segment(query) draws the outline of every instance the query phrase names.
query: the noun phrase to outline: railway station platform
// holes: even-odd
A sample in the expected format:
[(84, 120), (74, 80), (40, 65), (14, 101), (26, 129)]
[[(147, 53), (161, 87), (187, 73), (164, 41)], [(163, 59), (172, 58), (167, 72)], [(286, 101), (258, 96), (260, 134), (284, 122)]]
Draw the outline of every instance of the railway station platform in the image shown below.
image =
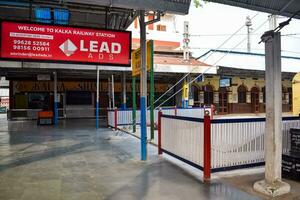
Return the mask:
[(0, 116), (0, 199), (16, 199), (29, 200), (41, 199), (45, 200), (68, 199), (93, 199), (135, 199), (204, 199), (237, 199), (250, 200), (260, 198), (249, 194), (222, 180), (214, 180), (209, 184), (205, 184), (197, 177), (161, 156), (157, 156), (157, 148), (148, 144), (148, 162), (140, 162), (140, 141), (136, 138), (121, 132), (115, 132), (110, 129), (102, 128), (96, 131), (93, 120), (75, 120), (61, 121), (57, 127), (49, 126), (37, 126), (34, 121), (7, 121), (4, 114)]

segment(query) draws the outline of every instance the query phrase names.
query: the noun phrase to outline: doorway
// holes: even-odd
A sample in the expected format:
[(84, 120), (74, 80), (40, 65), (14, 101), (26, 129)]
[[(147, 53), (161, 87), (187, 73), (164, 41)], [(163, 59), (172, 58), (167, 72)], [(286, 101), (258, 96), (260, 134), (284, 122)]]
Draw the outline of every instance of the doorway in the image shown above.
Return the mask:
[(199, 94), (199, 90), (197, 86), (192, 85), (192, 90), (194, 103), (194, 107), (200, 107)]
[(228, 114), (228, 93), (226, 88), (220, 88), (219, 93), (219, 113), (222, 114)]
[(257, 87), (253, 87), (251, 90), (251, 107), (252, 113), (258, 113), (259, 111), (259, 89)]

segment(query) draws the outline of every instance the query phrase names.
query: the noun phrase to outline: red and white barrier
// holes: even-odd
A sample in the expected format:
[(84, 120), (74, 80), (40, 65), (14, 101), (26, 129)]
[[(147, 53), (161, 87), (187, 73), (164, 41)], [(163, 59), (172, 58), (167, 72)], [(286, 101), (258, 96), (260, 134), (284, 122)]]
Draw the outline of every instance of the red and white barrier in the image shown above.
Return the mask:
[[(251, 167), (255, 166), (264, 165), (264, 152), (265, 118), (235, 119), (221, 119), (211, 120), (208, 115), (203, 119), (187, 117), (165, 115), (161, 114), (161, 119), (159, 119), (158, 134), (158, 147), (159, 153), (166, 153), (203, 171), (203, 180), (210, 180), (210, 173)], [(283, 124), (282, 137), (283, 145), (283, 153), (288, 152), (290, 148), (290, 137), (289, 132), (290, 128), (300, 128), (300, 117), (285, 117), (282, 122)]]
[[(116, 123), (118, 125), (116, 126), (121, 126), (132, 125), (133, 121), (132, 114), (132, 109), (126, 109), (124, 110), (108, 110), (108, 125), (112, 127), (114, 127)], [(189, 108), (187, 109), (179, 108), (173, 107), (175, 108), (167, 108), (162, 109), (162, 113), (165, 115), (181, 116), (190, 117), (203, 118), (204, 116), (204, 112), (205, 110), (209, 110), (210, 112), (210, 108), (205, 108), (207, 109), (201, 108)], [(140, 110), (136, 110), (136, 124), (140, 124)], [(154, 110), (154, 121), (156, 125), (158, 122), (158, 110)], [(147, 114), (147, 124), (150, 125), (150, 112), (148, 109)], [(112, 113), (117, 112), (117, 120), (115, 123), (115, 119), (111, 117)]]

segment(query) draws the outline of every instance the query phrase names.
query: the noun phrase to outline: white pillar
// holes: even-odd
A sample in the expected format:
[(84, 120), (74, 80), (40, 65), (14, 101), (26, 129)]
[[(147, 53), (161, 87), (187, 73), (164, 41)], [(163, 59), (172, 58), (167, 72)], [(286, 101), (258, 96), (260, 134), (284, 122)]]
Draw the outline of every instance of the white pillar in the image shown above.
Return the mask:
[(96, 92), (96, 129), (100, 128), (99, 127), (99, 69), (98, 65), (96, 69), (97, 71), (97, 78), (96, 85), (97, 83), (96, 88), (97, 91)]
[(114, 90), (114, 75), (112, 75), (112, 81), (111, 79), (112, 83), (112, 87), (111, 89), (112, 95), (112, 106), (114, 110), (115, 108), (115, 103)]
[(275, 41), (270, 41), (266, 42), (266, 48), (269, 53), (266, 56), (266, 120), (266, 134), (265, 138), (266, 143), (266, 147), (265, 151), (266, 155), (266, 168), (265, 177), (267, 182), (273, 183), (281, 179), (281, 165), (282, 143), (282, 103), (281, 70), (280, 33), (275, 33), (273, 40)]
[(277, 26), (277, 16), (275, 15), (271, 15), (267, 18), (269, 18), (269, 30), (274, 30)]
[(111, 107), (111, 95), (112, 97), (111, 92), (111, 82), (109, 77), (108, 80), (108, 90), (109, 104), (109, 109), (113, 109)]
[(276, 196), (284, 194), (290, 192), (290, 187), (288, 184), (281, 181), (282, 148), (282, 99), (281, 72), (281, 46), (280, 33), (275, 33), (273, 31), (265, 33), (262, 39), (265, 43), (265, 48), (266, 54), (265, 58), (266, 62), (266, 71), (265, 75), (266, 87), (266, 116), (265, 139), (265, 180), (254, 183), (254, 189), (265, 194), (272, 196)]
[(122, 75), (122, 107), (121, 105), (122, 109), (126, 109), (126, 72), (123, 72)]
[(57, 125), (58, 123), (58, 103), (57, 88), (57, 72), (53, 72), (54, 78), (54, 125)]

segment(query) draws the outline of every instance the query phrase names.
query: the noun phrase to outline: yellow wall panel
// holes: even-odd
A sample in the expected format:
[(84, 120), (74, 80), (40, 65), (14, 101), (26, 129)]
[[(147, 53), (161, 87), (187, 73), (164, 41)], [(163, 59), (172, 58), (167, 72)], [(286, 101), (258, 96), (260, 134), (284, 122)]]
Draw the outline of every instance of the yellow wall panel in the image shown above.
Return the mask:
[(296, 74), (294, 78), (292, 83), (293, 95), (293, 115), (297, 115), (297, 117), (300, 113), (300, 73)]

